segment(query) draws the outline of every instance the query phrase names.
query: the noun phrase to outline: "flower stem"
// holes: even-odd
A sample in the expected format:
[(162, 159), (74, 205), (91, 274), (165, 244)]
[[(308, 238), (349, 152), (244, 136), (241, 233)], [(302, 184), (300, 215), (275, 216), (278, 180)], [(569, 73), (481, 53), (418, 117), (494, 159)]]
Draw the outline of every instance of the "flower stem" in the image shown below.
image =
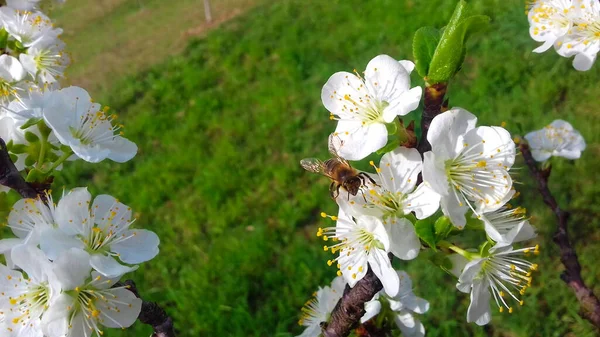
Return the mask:
[(443, 240), (438, 242), (438, 246), (442, 248), (446, 248), (455, 252), (469, 260), (471, 260), (473, 256), (473, 253), (467, 251), (457, 246), (456, 246), (449, 242)]
[(68, 150), (70, 151), (67, 151), (53, 163), (51, 167), (44, 172), (46, 175), (48, 174), (55, 169), (73, 154), (72, 150)]

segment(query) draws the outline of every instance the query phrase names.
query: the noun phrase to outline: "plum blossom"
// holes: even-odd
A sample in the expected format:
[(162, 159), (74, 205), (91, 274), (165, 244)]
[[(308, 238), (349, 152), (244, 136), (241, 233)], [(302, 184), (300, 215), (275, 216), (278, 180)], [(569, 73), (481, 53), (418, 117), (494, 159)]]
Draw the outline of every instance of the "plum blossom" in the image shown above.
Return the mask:
[(410, 337), (421, 337), (425, 336), (425, 329), (423, 325), (414, 314), (423, 314), (429, 310), (429, 303), (425, 300), (416, 296), (413, 292), (412, 282), (409, 276), (406, 272), (397, 270), (397, 273), (400, 281), (397, 296), (389, 296), (383, 291), (377, 294), (373, 299), (365, 304), (365, 309), (367, 313), (361, 318), (361, 322), (364, 323), (379, 313), (382, 307), (381, 301), (387, 304), (393, 313), (393, 319), (397, 326), (401, 331), (403, 336)]
[(54, 263), (56, 276), (52, 285), (59, 294), (51, 302), (42, 320), (42, 327), (44, 334), (48, 337), (89, 337), (93, 335), (102, 336), (104, 333), (101, 327), (114, 328), (127, 328), (135, 322), (141, 310), (142, 301), (124, 286), (113, 287), (121, 275), (111, 279), (92, 271), (88, 261), (89, 257), (87, 252), (77, 249), (70, 249), (59, 256)]
[(528, 142), (533, 158), (537, 161), (543, 161), (547, 160), (552, 156), (563, 157), (569, 159), (577, 159), (581, 156), (581, 152), (585, 150), (586, 146), (585, 141), (579, 132), (572, 127), (568, 122), (559, 119), (554, 121), (549, 125), (540, 130), (537, 130), (529, 133), (524, 137)]
[(339, 120), (334, 134), (339, 136), (344, 145), (339, 150), (340, 156), (348, 160), (359, 160), (380, 149), (387, 143), (388, 135), (386, 124), (392, 123), (397, 116), (403, 116), (416, 109), (419, 103), (422, 93), (422, 87), (410, 88), (410, 74), (414, 68), (414, 64), (409, 61), (398, 61), (387, 55), (379, 55), (372, 59), (368, 64), (364, 73), (364, 79), (359, 73), (338, 72), (330, 77), (322, 90), (321, 96), (323, 104), (331, 114), (331, 119)]
[(132, 142), (121, 136), (121, 132), (114, 134), (121, 129), (122, 125), (113, 126), (114, 116), (107, 115), (107, 109), (101, 109), (100, 104), (93, 103), (88, 93), (82, 88), (72, 86), (56, 92), (53, 105), (45, 110), (44, 119), (47, 124), (54, 132), (60, 143), (69, 146), (76, 155), (86, 161), (94, 163), (99, 162), (107, 158), (117, 162), (125, 162), (134, 157), (137, 152), (137, 146)]
[(427, 138), (433, 149), (424, 154), (423, 173), (423, 179), (433, 190), (441, 195), (441, 205), (443, 213), (449, 217), (454, 225), (460, 228), (464, 227), (466, 223), (465, 214), (470, 207), (476, 214), (493, 211), (503, 206), (512, 196), (512, 180), (508, 172), (515, 160), (515, 145), (508, 131), (500, 127), (476, 126), (477, 118), (469, 112), (460, 108), (454, 108), (435, 117), (431, 124)]
[(117, 258), (125, 264), (134, 265), (150, 260), (158, 254), (159, 239), (156, 234), (147, 230), (129, 228), (133, 222), (131, 208), (121, 203), (113, 197), (108, 195), (99, 195), (92, 201), (91, 195), (86, 188), (75, 188), (61, 199), (55, 209), (55, 215), (56, 227), (48, 228), (42, 232), (44, 239), (41, 243), (41, 248), (52, 261), (65, 251), (71, 248), (78, 248), (86, 251), (91, 255), (90, 260), (91, 266), (102, 275), (112, 278), (137, 269), (137, 266), (125, 266), (117, 262)]
[(479, 325), (486, 325), (491, 319), (490, 300), (493, 298), (501, 313), (506, 310), (511, 314), (514, 309), (511, 301), (523, 306), (524, 301), (520, 298), (532, 284), (532, 272), (538, 269), (538, 265), (523, 259), (519, 255), (539, 254), (539, 245), (538, 246), (513, 250), (512, 246), (494, 247), (488, 251), (490, 255), (474, 258), (466, 264), (460, 275), (456, 288), (462, 292), (471, 294), (471, 302), (467, 314), (467, 322), (474, 322)]
[(328, 321), (331, 313), (339, 300), (342, 296), (346, 283), (342, 277), (338, 276), (332, 282), (331, 286), (320, 287), (312, 299), (307, 302), (302, 309), (302, 315), (298, 323), (302, 326), (306, 327), (304, 331), (299, 337), (317, 337), (321, 335), (321, 323)]
[(381, 281), (387, 294), (396, 295), (399, 279), (392, 266), (387, 254), (391, 253), (402, 259), (410, 259), (415, 258), (418, 252), (408, 251), (402, 244), (404, 240), (402, 229), (412, 225), (408, 219), (398, 219), (398, 225), (388, 233), (382, 221), (378, 217), (363, 215), (353, 218), (340, 208), (338, 217), (331, 217), (337, 221), (335, 227), (319, 228), (317, 235), (327, 241), (332, 240), (334, 244), (330, 246), (324, 246), (324, 251), (339, 252), (339, 256), (332, 260), (328, 260), (328, 265), (336, 264), (339, 269), (338, 276), (343, 276), (346, 281), (352, 287), (365, 276), (369, 267), (374, 273)]
[(25, 272), (27, 276), (19, 271), (10, 269), (0, 264), (0, 302), (0, 310), (5, 316), (4, 326), (0, 325), (2, 336), (13, 337), (32, 337), (41, 336), (41, 320), (51, 302), (54, 293), (50, 285), (51, 280), (54, 279), (52, 265), (40, 250), (30, 245), (20, 245), (13, 250), (11, 256), (16, 266)]
[(538, 42), (544, 43), (533, 51), (539, 53), (544, 52), (557, 43), (557, 40), (566, 34), (573, 27), (574, 11), (572, 10), (573, 4), (573, 0), (536, 0), (528, 12), (530, 27), (530, 34), (531, 38)]

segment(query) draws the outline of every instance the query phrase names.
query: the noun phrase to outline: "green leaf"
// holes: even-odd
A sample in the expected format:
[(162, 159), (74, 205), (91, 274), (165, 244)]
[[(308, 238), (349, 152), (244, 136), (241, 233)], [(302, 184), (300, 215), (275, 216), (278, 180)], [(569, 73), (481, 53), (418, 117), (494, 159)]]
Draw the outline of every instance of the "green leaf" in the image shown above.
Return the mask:
[(28, 146), (23, 144), (14, 144), (9, 148), (11, 153), (17, 154), (21, 154), (27, 152), (28, 148)]
[(33, 117), (26, 121), (20, 128), (20, 129), (24, 130), (30, 127), (39, 123), (44, 118), (40, 117)]
[(447, 216), (440, 216), (435, 222), (434, 227), (436, 238), (436, 242), (443, 240), (448, 237), (454, 228), (454, 227), (450, 220)]
[(7, 45), (8, 39), (9, 34), (8, 33), (3, 27), (1, 30), (0, 28), (0, 49), (5, 49)]
[(436, 239), (434, 223), (431, 217), (425, 219), (416, 221), (415, 226), (415, 230), (418, 237), (424, 242), (430, 246), (432, 250), (436, 251), (436, 245), (437, 241)]
[(26, 178), (26, 181), (29, 182), (40, 182), (44, 180), (46, 176), (43, 172), (35, 168), (30, 171), (29, 172)]
[(388, 143), (382, 148), (377, 151), (376, 150), (376, 154), (381, 155), (392, 151), (396, 149), (399, 145), (399, 141), (398, 137), (393, 136), (388, 138)]
[(31, 155), (28, 155), (25, 160), (25, 165), (28, 166), (33, 166), (36, 162), (37, 158)]
[(415, 67), (419, 75), (424, 78), (428, 76), (429, 68), (432, 59), (441, 37), (442, 33), (437, 28), (426, 26), (428, 27), (422, 27), (416, 31), (413, 41), (413, 52), (415, 63)]
[(25, 133), (25, 138), (28, 142), (33, 143), (39, 142), (39, 138), (35, 133), (28, 131), (26, 132)]
[(457, 6), (449, 23), (443, 33), (437, 48), (431, 60), (427, 81), (431, 84), (446, 82), (460, 69), (464, 60), (466, 51), (465, 46), (466, 41), (473, 33), (483, 29), (489, 23), (490, 18), (484, 15), (477, 15), (466, 17), (466, 1), (460, 1)]

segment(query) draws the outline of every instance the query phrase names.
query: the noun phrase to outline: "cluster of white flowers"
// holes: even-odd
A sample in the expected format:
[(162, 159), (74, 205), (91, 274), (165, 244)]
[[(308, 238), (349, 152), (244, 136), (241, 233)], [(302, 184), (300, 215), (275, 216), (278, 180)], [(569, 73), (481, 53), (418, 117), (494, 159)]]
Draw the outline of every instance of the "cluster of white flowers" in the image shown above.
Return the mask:
[[(390, 254), (404, 261), (415, 259), (423, 248), (423, 242), (447, 253), (446, 260), (458, 278), (457, 289), (471, 293), (471, 303), (467, 315), (467, 322), (487, 324), (491, 318), (490, 305), (492, 296), (500, 311), (514, 311), (510, 299), (521, 305), (525, 302), (520, 297), (531, 284), (531, 274), (538, 266), (520, 257), (538, 253), (540, 247), (512, 248), (516, 244), (534, 238), (536, 234), (522, 207), (514, 207), (508, 203), (516, 194), (510, 174), (516, 155), (516, 147), (510, 133), (501, 126), (477, 126), (477, 116), (461, 108), (454, 108), (434, 117), (426, 135), (432, 150), (421, 155), (416, 149), (393, 145), (399, 143), (393, 134), (397, 118), (417, 108), (421, 95), (421, 88), (410, 88), (410, 73), (415, 66), (409, 61), (397, 61), (386, 55), (379, 55), (369, 62), (364, 76), (341, 72), (334, 74), (323, 87), (322, 102), (339, 124), (329, 140), (330, 152), (336, 157), (324, 162), (314, 158), (305, 159), (300, 163), (307, 170), (325, 175), (333, 180), (331, 190), (340, 210), (337, 215), (321, 214), (336, 222), (334, 226), (317, 229), (317, 236), (328, 242), (323, 249), (336, 255), (326, 263), (337, 266), (339, 276), (352, 288), (371, 269), (382, 283), (386, 301), (399, 315), (394, 319), (406, 336), (424, 335), (424, 328), (411, 314), (425, 312), (429, 305), (422, 300), (406, 299), (413, 292), (402, 280), (409, 277), (395, 270), (389, 258)], [(327, 321), (329, 312), (341, 296), (342, 289), (320, 289), (321, 298), (309, 304), (308, 315), (300, 322), (309, 327), (302, 336), (319, 336), (318, 323)], [(462, 249), (447, 241), (462, 233), (469, 227), (486, 232), (485, 239), (478, 249)], [(375, 173), (361, 172), (352, 168), (347, 160), (360, 160), (378, 151), (384, 153), (378, 166), (371, 160)], [(448, 226), (431, 241), (416, 229), (425, 223), (444, 223)], [(366, 307), (367, 314), (380, 297), (379, 293)], [(431, 226), (430, 232), (439, 230)]]
[[(100, 195), (93, 199), (86, 187), (72, 189), (55, 204), (49, 189), (35, 198), (20, 199), (11, 209), (6, 223), (16, 237), (0, 239), (0, 252), (7, 264), (0, 264), (0, 336), (19, 337), (78, 337), (103, 336), (103, 328), (126, 328), (132, 325), (140, 315), (142, 300), (118, 282), (124, 274), (136, 270), (139, 264), (150, 260), (158, 254), (159, 237), (151, 231), (130, 228), (135, 219), (130, 208), (110, 195)], [(37, 10), (40, 0), (8, 0), (6, 6), (0, 8), (0, 46), (4, 53), (0, 57), (0, 135), (17, 169), (27, 176), (25, 181), (45, 185), (55, 170), (60, 169), (65, 161), (80, 158), (93, 164), (107, 158), (117, 162), (126, 162), (137, 154), (137, 145), (122, 137), (122, 125), (114, 125), (115, 115), (108, 114), (108, 108), (93, 102), (88, 93), (80, 87), (61, 88), (58, 82), (70, 60), (64, 51), (64, 44), (58, 37), (63, 30), (54, 27), (46, 16)]]
[(533, 40), (544, 43), (533, 51), (537, 53), (544, 52), (553, 46), (558, 54), (565, 57), (575, 56), (573, 63), (574, 68), (580, 71), (586, 71), (590, 69), (595, 61), (600, 48), (600, 3), (595, 0), (533, 0), (528, 9), (528, 17), (530, 25), (530, 34)]
[(127, 328), (136, 321), (141, 309), (141, 301), (124, 286), (114, 286), (124, 274), (137, 269), (137, 264), (150, 260), (158, 254), (159, 239), (152, 231), (129, 228), (133, 222), (131, 209), (109, 195), (99, 195), (93, 200), (86, 188), (77, 188), (64, 195), (56, 205), (49, 194), (35, 199), (21, 199), (12, 208), (8, 218), (8, 225), (17, 238), (0, 240), (0, 253), (5, 255), (7, 265), (0, 264), (0, 313), (0, 333), (4, 336), (88, 337), (94, 334), (102, 335), (102, 326), (110, 328)]

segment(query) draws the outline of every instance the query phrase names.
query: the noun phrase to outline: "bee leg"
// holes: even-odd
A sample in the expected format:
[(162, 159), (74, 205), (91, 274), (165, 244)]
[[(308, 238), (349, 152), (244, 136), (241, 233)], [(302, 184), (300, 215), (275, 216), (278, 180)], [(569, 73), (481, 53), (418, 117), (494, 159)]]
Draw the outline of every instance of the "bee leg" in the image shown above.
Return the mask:
[(363, 189), (360, 189), (361, 192), (364, 200), (366, 204), (368, 202)]
[(333, 180), (329, 188), (330, 196), (335, 200), (339, 194), (339, 186), (337, 190), (336, 189), (336, 184)]
[(361, 172), (357, 175), (361, 178), (362, 181), (363, 179), (363, 184), (367, 184), (366, 183), (368, 179), (373, 185), (378, 186), (379, 186), (373, 178), (372, 178), (367, 174), (363, 172)]

